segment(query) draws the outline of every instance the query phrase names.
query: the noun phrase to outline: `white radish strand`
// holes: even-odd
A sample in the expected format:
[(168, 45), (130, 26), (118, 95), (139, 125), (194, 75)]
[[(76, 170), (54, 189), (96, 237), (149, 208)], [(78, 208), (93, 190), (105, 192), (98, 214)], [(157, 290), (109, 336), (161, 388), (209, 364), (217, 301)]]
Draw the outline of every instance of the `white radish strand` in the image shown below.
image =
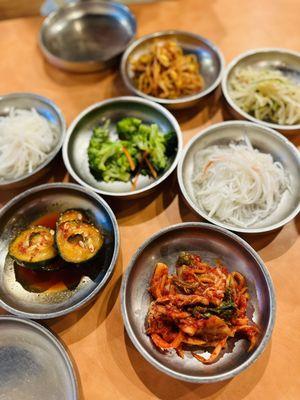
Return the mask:
[(208, 213), (208, 217), (213, 217), (217, 220), (241, 227), (248, 227), (268, 217), (278, 206), (285, 191), (289, 189), (289, 177), (280, 162), (274, 162), (270, 154), (261, 153), (257, 149), (253, 149), (250, 142), (246, 140), (246, 144), (231, 144), (227, 146), (214, 145), (198, 151), (194, 158), (194, 170), (193, 187), (196, 200), (201, 209)]
[(34, 171), (47, 157), (49, 153), (53, 150), (58, 141), (58, 132), (56, 127), (50, 123), (33, 108), (29, 110), (11, 108), (9, 114), (4, 117), (0, 117), (0, 181), (16, 179)]

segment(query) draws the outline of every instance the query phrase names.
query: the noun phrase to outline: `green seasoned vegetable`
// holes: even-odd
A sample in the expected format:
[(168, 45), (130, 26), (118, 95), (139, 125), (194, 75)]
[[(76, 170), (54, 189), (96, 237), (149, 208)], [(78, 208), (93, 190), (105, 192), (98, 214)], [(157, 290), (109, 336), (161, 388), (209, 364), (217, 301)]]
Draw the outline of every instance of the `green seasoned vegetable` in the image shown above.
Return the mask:
[(174, 154), (174, 149), (177, 149), (177, 145), (178, 146), (176, 133), (173, 130), (165, 135), (166, 145), (166, 154), (169, 158), (170, 157)]
[(193, 254), (190, 253), (185, 251), (181, 251), (183, 252), (180, 252), (176, 262), (176, 267), (179, 267), (183, 265), (189, 266), (193, 264), (194, 258)]
[(142, 123), (142, 121), (136, 118), (132, 118), (128, 117), (129, 118), (124, 118), (117, 123), (117, 131), (118, 135), (121, 140), (131, 140), (132, 136), (133, 135), (137, 133), (137, 131)]
[(193, 308), (192, 313), (194, 316), (208, 318), (212, 316), (212, 315), (216, 315), (226, 320), (230, 319), (234, 314), (236, 310), (236, 306), (232, 298), (232, 296), (230, 290), (231, 289), (227, 289), (223, 300), (219, 307), (212, 308), (214, 307), (209, 307), (197, 306)]
[[(166, 154), (166, 146), (168, 137), (167, 137), (160, 132), (158, 126), (155, 124), (148, 125), (142, 124), (141, 120), (134, 118), (125, 118), (118, 122), (117, 127), (117, 131), (120, 139), (131, 140), (134, 145), (140, 150), (144, 151), (148, 154), (151, 161), (156, 171), (164, 170), (167, 166), (168, 162), (168, 158)], [(174, 152), (174, 146), (173, 149)]]
[(116, 127), (119, 140), (115, 141), (110, 139), (110, 122), (106, 121), (104, 125), (94, 128), (93, 133), (88, 149), (88, 156), (90, 169), (95, 178), (107, 182), (120, 181), (127, 182), (131, 179), (135, 179), (139, 174), (152, 176), (155, 178), (169, 167), (177, 149), (177, 138), (175, 133), (164, 134), (160, 132), (156, 124), (146, 125), (138, 118), (126, 117), (117, 122)]
[(149, 134), (149, 151), (150, 159), (157, 170), (163, 170), (167, 167), (168, 159), (166, 155), (166, 140), (164, 136), (160, 133), (157, 125), (153, 124), (150, 128), (151, 130)]
[[(88, 151), (89, 164), (91, 171), (96, 178), (108, 182), (117, 180), (127, 182), (130, 180), (130, 163), (124, 151), (124, 145), (127, 143), (120, 141), (111, 141), (109, 138), (109, 120), (103, 126), (94, 128), (92, 137), (89, 144)], [(133, 158), (136, 151), (132, 146), (128, 146), (127, 150)]]

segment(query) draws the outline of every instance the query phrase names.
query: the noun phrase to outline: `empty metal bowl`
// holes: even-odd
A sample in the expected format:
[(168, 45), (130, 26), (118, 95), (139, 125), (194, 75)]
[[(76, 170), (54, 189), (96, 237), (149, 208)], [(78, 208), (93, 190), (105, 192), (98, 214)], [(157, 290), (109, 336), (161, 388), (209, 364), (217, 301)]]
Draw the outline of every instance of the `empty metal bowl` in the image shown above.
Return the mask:
[[(210, 383), (230, 379), (250, 366), (264, 350), (271, 336), (275, 318), (275, 295), (271, 278), (263, 262), (255, 251), (245, 241), (234, 234), (222, 228), (203, 223), (184, 223), (169, 227), (157, 233), (151, 237), (140, 247), (132, 258), (123, 278), (121, 293), (121, 299), (123, 319), (128, 335), (137, 349), (144, 358), (161, 371), (177, 379), (194, 383)], [(174, 265), (180, 251), (190, 251), (200, 255), (203, 260), (215, 265), (216, 260), (220, 260), (231, 271), (237, 271), (243, 274), (246, 279), (250, 296), (249, 307), (249, 312), (253, 320), (260, 327), (260, 335), (257, 346), (253, 352), (248, 352), (248, 344), (246, 340), (229, 339), (227, 350), (223, 351), (220, 358), (212, 364), (205, 365), (196, 360), (189, 352), (185, 352), (185, 356), (183, 360), (173, 351), (161, 352), (154, 346), (146, 332), (145, 322), (151, 300), (151, 296), (148, 290), (156, 262), (164, 262), (169, 266), (171, 274), (175, 272)]]
[(135, 18), (128, 8), (121, 4), (111, 2), (91, 1), (79, 2), (69, 4), (51, 13), (45, 20), (41, 28), (39, 36), (39, 44), (44, 55), (48, 61), (58, 67), (69, 71), (80, 72), (90, 72), (99, 70), (111, 66), (117, 62), (118, 58), (135, 35), (136, 29), (136, 23)]
[[(138, 39), (128, 46), (122, 57), (121, 66), (121, 72), (123, 80), (127, 87), (132, 93), (161, 104), (171, 109), (179, 109), (189, 107), (198, 104), (217, 88), (220, 82), (224, 64), (224, 59), (222, 54), (218, 48), (210, 41), (196, 34), (188, 32), (173, 30), (168, 30), (146, 35)], [(200, 66), (200, 72), (204, 79), (204, 88), (198, 93), (188, 96), (175, 99), (162, 99), (148, 95), (137, 89), (133, 79), (134, 77), (131, 68), (131, 62), (139, 57), (146, 52), (153, 43), (159, 41), (164, 41), (167, 40), (175, 40), (183, 49), (184, 53), (192, 53), (197, 56)]]
[[(191, 139), (185, 148), (177, 170), (179, 184), (183, 196), (192, 209), (202, 217), (211, 222), (222, 227), (238, 232), (251, 233), (260, 233), (270, 231), (278, 228), (284, 225), (294, 218), (300, 212), (300, 154), (296, 147), (282, 135), (271, 129), (254, 123), (243, 121), (228, 121), (213, 125), (202, 131)], [(285, 192), (276, 210), (266, 218), (255, 224), (245, 228), (217, 220), (215, 217), (209, 217), (207, 212), (198, 205), (192, 184), (194, 176), (194, 164), (197, 151), (212, 145), (227, 145), (230, 143), (245, 143), (245, 136), (247, 136), (253, 147), (264, 153), (271, 154), (274, 161), (280, 161), (283, 166), (290, 175), (290, 189)]]
[[(62, 316), (76, 310), (89, 302), (100, 290), (106, 284), (112, 273), (117, 259), (119, 247), (119, 234), (116, 219), (111, 209), (103, 199), (87, 189), (74, 184), (53, 183), (34, 187), (17, 196), (3, 207), (0, 212), (0, 224), (2, 228), (0, 234), (0, 306), (11, 313), (23, 317), (35, 319), (47, 319)], [(26, 268), (17, 266), (8, 254), (8, 246), (17, 233), (39, 218), (53, 212), (61, 212), (73, 208), (85, 210), (95, 224), (103, 231), (104, 241), (99, 258), (90, 265), (86, 265), (84, 269), (70, 264), (71, 272), (65, 268), (63, 273), (43, 271), (39, 273), (32, 274)]]
[(1, 315), (0, 320), (0, 379), (1, 395), (2, 399), (13, 400), (21, 399), (26, 400), (40, 399), (65, 400), (79, 400), (77, 380), (75, 372), (71, 361), (66, 350), (54, 334), (44, 327), (36, 322), (26, 319), (19, 318), (9, 315)]
[[(92, 105), (86, 109), (73, 121), (68, 129), (63, 146), (63, 157), (66, 168), (74, 179), (82, 185), (100, 194), (110, 196), (130, 199), (140, 197), (150, 193), (174, 171), (178, 162), (182, 148), (182, 135), (179, 125), (176, 120), (170, 112), (160, 105), (148, 100), (135, 97), (120, 97), (111, 99)], [(166, 134), (171, 131), (175, 132), (177, 137), (177, 146), (175, 154), (171, 164), (168, 169), (159, 175), (155, 180), (146, 176), (140, 176), (134, 190), (130, 182), (107, 182), (96, 180), (94, 176), (90, 173), (87, 151), (92, 134), (93, 128), (109, 119), (114, 131), (117, 121), (125, 117), (133, 117), (141, 119), (145, 123), (154, 123), (158, 125), (162, 133)]]
[(58, 141), (45, 160), (36, 168), (33, 171), (13, 180), (4, 179), (0, 179), (0, 189), (6, 190), (20, 187), (31, 184), (33, 182), (38, 179), (48, 171), (51, 162), (60, 150), (63, 140), (65, 134), (66, 126), (65, 120), (59, 108), (50, 100), (42, 96), (32, 93), (14, 93), (6, 95), (0, 97), (0, 116), (3, 117), (7, 116), (12, 108), (29, 110), (35, 108), (38, 113), (49, 121), (53, 125), (57, 128), (58, 136)]
[(261, 49), (254, 49), (241, 54), (232, 60), (227, 67), (222, 79), (222, 91), (227, 103), (230, 113), (237, 119), (244, 119), (261, 124), (263, 126), (275, 129), (286, 135), (292, 134), (296, 134), (300, 132), (300, 124), (292, 125), (283, 125), (262, 121), (252, 116), (241, 109), (230, 96), (229, 83), (232, 75), (237, 68), (245, 67), (249, 66), (261, 68), (270, 68), (278, 70), (284, 74), (291, 77), (300, 85), (300, 53), (298, 52), (285, 49), (271, 48), (265, 48)]

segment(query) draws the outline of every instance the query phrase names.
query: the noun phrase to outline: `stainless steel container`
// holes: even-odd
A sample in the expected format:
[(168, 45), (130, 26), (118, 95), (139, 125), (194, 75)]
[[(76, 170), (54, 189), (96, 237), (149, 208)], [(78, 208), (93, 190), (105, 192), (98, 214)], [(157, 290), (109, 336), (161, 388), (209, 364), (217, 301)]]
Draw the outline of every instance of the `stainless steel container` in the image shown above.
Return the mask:
[[(300, 210), (300, 154), (296, 147), (287, 139), (282, 135), (272, 129), (251, 122), (243, 121), (228, 121), (212, 125), (195, 135), (185, 148), (177, 170), (179, 185), (184, 198), (192, 209), (200, 216), (211, 222), (224, 228), (238, 232), (249, 233), (258, 233), (267, 232), (278, 228), (286, 224), (298, 214)], [(194, 164), (196, 157), (196, 153), (201, 149), (214, 145), (226, 145), (230, 143), (237, 143), (244, 142), (245, 134), (255, 149), (271, 155), (274, 161), (279, 161), (290, 177), (290, 189), (285, 192), (276, 210), (264, 219), (246, 228), (220, 221), (214, 216), (210, 217), (206, 211), (200, 207), (197, 201), (193, 186), (194, 172)]]
[(45, 20), (41, 28), (39, 36), (39, 44), (42, 51), (47, 60), (54, 65), (64, 70), (76, 72), (91, 72), (103, 69), (111, 66), (117, 63), (120, 56), (135, 35), (136, 31), (136, 23), (135, 18), (128, 8), (122, 4), (103, 1), (88, 1), (84, 2), (71, 3), (51, 13)]
[[(49, 319), (65, 315), (82, 307), (90, 302), (100, 291), (103, 286), (107, 283), (113, 272), (119, 251), (119, 233), (116, 218), (107, 203), (99, 196), (87, 189), (75, 184), (53, 183), (34, 187), (15, 197), (0, 210), (0, 224), (2, 228), (0, 234), (0, 306), (9, 312), (18, 316), (34, 319)], [(37, 291), (34, 282), (28, 281), (25, 268), (16, 265), (8, 253), (8, 246), (17, 233), (42, 216), (67, 210), (68, 209), (82, 209), (86, 211), (95, 225), (103, 232), (104, 241), (99, 258), (81, 271), (74, 264), (67, 278), (73, 284), (68, 284), (61, 290), (48, 290), (51, 286), (53, 271), (44, 273), (40, 278), (44, 283), (43, 290)]]
[(0, 180), (0, 190), (8, 190), (18, 188), (32, 183), (41, 177), (50, 169), (52, 160), (53, 160), (60, 150), (63, 142), (66, 128), (66, 123), (64, 117), (59, 109), (54, 102), (42, 96), (32, 93), (14, 93), (6, 95), (0, 97), (0, 116), (7, 116), (11, 108), (20, 109), (30, 109), (35, 108), (38, 113), (49, 121), (56, 129), (58, 133), (58, 139), (56, 144), (43, 162), (36, 168), (33, 171), (15, 179), (4, 179)]
[[(222, 228), (203, 223), (183, 223), (163, 229), (146, 240), (133, 256), (127, 268), (122, 282), (121, 293), (121, 300), (123, 320), (128, 334), (135, 347), (146, 360), (162, 372), (176, 379), (194, 383), (210, 383), (230, 379), (242, 372), (252, 364), (264, 350), (271, 336), (275, 319), (275, 296), (272, 281), (267, 269), (257, 253), (242, 239), (236, 235)], [(174, 265), (180, 251), (190, 251), (200, 255), (201, 259), (212, 264), (219, 260), (228, 267), (229, 271), (239, 271), (246, 279), (250, 296), (249, 306), (253, 311), (253, 319), (260, 329), (260, 334), (256, 348), (251, 352), (247, 351), (248, 345), (245, 340), (230, 339), (227, 348), (215, 363), (208, 365), (202, 364), (186, 351), (184, 359), (180, 358), (174, 351), (162, 352), (155, 347), (146, 332), (145, 322), (151, 300), (151, 296), (148, 290), (156, 262), (165, 262), (169, 267), (170, 273), (174, 273)]]
[[(80, 113), (77, 117), (71, 124), (67, 132), (66, 139), (63, 146), (63, 157), (66, 168), (74, 179), (80, 184), (100, 194), (117, 198), (129, 199), (133, 199), (147, 195), (157, 188), (175, 169), (179, 160), (182, 148), (182, 134), (179, 125), (173, 115), (165, 108), (160, 105), (148, 100), (136, 97), (117, 97), (92, 105)], [(133, 190), (131, 182), (107, 182), (96, 180), (90, 171), (87, 152), (93, 128), (103, 121), (109, 119), (114, 130), (116, 122), (120, 119), (128, 116), (138, 118), (147, 123), (156, 123), (164, 135), (172, 131), (177, 135), (177, 146), (171, 165), (155, 179), (144, 177), (138, 180), (136, 187)]]
[(249, 66), (263, 68), (270, 68), (277, 69), (283, 72), (283, 74), (292, 75), (300, 86), (300, 53), (292, 50), (275, 48), (264, 48), (260, 49), (254, 49), (241, 54), (232, 60), (228, 65), (222, 79), (222, 91), (226, 101), (229, 110), (235, 119), (242, 119), (257, 123), (263, 126), (278, 130), (280, 132), (285, 135), (300, 134), (300, 124), (292, 125), (281, 125), (260, 120), (243, 111), (233, 100), (230, 95), (230, 91), (228, 90), (230, 78), (236, 69)]
[[(163, 31), (143, 36), (132, 43), (126, 50), (123, 55), (121, 63), (121, 72), (124, 82), (129, 90), (134, 94), (156, 102), (170, 109), (180, 109), (202, 104), (204, 103), (208, 95), (212, 93), (218, 86), (221, 80), (224, 64), (224, 59), (220, 50), (210, 41), (196, 34), (188, 32), (173, 30)], [(131, 61), (137, 58), (142, 54), (146, 52), (153, 43), (162, 40), (175, 40), (183, 48), (184, 52), (196, 54), (200, 65), (200, 72), (204, 79), (205, 84), (203, 89), (194, 95), (183, 97), (176, 99), (163, 99), (150, 96), (137, 89), (135, 85), (131, 68)]]

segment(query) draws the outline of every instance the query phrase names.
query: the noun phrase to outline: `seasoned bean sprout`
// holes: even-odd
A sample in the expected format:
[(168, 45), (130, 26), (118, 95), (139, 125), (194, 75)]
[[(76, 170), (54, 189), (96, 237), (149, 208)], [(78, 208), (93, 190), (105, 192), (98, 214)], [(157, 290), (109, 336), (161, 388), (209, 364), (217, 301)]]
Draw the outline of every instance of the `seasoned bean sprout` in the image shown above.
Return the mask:
[(235, 103), (244, 111), (258, 119), (264, 121), (284, 125), (292, 125), (300, 123), (300, 85), (295, 82), (289, 77), (284, 75), (281, 71), (273, 69), (265, 69), (250, 67), (237, 68), (229, 80), (229, 93)]

